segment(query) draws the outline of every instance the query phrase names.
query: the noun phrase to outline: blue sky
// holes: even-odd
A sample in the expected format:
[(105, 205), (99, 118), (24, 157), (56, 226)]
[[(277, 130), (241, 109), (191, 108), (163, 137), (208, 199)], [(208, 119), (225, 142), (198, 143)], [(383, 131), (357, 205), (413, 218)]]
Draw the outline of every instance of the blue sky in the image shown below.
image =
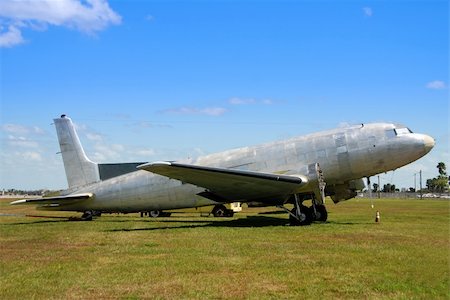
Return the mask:
[(0, 0), (0, 95), (1, 99), (0, 116), (0, 188), (35, 189), (42, 188), (59, 189), (67, 186), (52, 119), (64, 113), (74, 120), (87, 153), (92, 159), (101, 162), (174, 160), (285, 138), (354, 123), (385, 121), (407, 124), (413, 131), (432, 135), (438, 143), (430, 154), (413, 164), (381, 176), (383, 183), (393, 182), (400, 187), (414, 186), (414, 173), (422, 169), (426, 179), (437, 175), (437, 162), (443, 161), (449, 166), (449, 1), (144, 1), (64, 0), (22, 1)]

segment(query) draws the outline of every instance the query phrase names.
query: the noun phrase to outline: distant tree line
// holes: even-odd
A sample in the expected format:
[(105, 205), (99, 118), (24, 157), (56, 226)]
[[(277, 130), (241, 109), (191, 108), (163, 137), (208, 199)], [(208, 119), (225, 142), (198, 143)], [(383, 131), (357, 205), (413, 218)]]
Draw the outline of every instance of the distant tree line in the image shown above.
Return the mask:
[(430, 192), (434, 192), (439, 193), (448, 192), (449, 188), (449, 184), (450, 178), (447, 174), (446, 171), (446, 167), (445, 163), (441, 162), (440, 161), (436, 167), (438, 168), (438, 173), (439, 173), (437, 177), (431, 179), (427, 179), (426, 182), (427, 190)]
[(384, 184), (382, 189), (380, 191), (379, 189), (379, 185), (376, 183), (374, 183), (373, 186), (373, 192), (377, 192), (379, 191), (385, 193), (392, 193), (401, 191), (397, 188), (396, 188), (395, 184), (389, 184), (391, 183)]
[(55, 193), (55, 191), (50, 191), (45, 189), (33, 190), (28, 190), (10, 189), (6, 189), (2, 191), (2, 194), (7, 195), (23, 195), (38, 196), (42, 196)]
[[(446, 172), (446, 166), (444, 162), (439, 162), (436, 167), (438, 170), (438, 176), (434, 178), (428, 179), (426, 181), (426, 189), (422, 189), (422, 192), (440, 193), (444, 193), (449, 191), (450, 177)], [(373, 187), (372, 192), (378, 192), (389, 193), (400, 192), (400, 190), (393, 184), (388, 183), (383, 185), (382, 190), (377, 183), (373, 183)], [(402, 188), (402, 192), (404, 191), (413, 193), (417, 190), (413, 187), (411, 187), (407, 190)]]

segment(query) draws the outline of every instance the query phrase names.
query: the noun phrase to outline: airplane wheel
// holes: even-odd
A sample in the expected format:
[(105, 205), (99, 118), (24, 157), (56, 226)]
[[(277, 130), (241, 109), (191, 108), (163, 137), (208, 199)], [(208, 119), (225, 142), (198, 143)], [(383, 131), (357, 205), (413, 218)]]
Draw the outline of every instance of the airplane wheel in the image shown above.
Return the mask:
[(161, 212), (160, 210), (153, 210), (149, 212), (149, 216), (153, 218), (156, 218), (160, 216)]
[(92, 212), (90, 211), (86, 211), (86, 213), (85, 211), (81, 217), (82, 220), (85, 221), (92, 221), (93, 217)]
[(214, 217), (223, 217), (227, 216), (227, 210), (225, 206), (223, 205), (217, 205), (213, 208), (212, 213)]
[[(323, 205), (316, 205), (316, 212), (315, 216), (313, 215), (314, 216), (314, 220), (322, 222), (324, 222), (327, 220), (328, 214), (325, 206)], [(314, 210), (312, 206), (310, 209), (312, 214), (314, 213)]]
[[(309, 225), (312, 223), (313, 219), (313, 217), (310, 210), (306, 206), (302, 205), (301, 206), (300, 208), (301, 212), (299, 218), (300, 220), (297, 219), (290, 215), (289, 218), (291, 227), (292, 226), (300, 226)], [(296, 214), (296, 208), (294, 207), (291, 211), (291, 213)]]
[(326, 209), (325, 205), (317, 205), (316, 207), (316, 211), (319, 215), (317, 219), (317, 221), (324, 222), (328, 219), (328, 215), (327, 208)]

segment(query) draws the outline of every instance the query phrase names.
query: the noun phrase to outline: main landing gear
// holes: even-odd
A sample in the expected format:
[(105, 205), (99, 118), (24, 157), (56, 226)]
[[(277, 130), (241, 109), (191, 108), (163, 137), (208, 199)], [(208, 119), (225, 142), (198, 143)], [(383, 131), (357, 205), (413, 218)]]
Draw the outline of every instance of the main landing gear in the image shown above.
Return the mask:
[(91, 210), (89, 211), (85, 211), (81, 217), (81, 220), (84, 221), (92, 221), (93, 217), (100, 217), (101, 215), (101, 211), (95, 211)]
[(326, 208), (324, 204), (325, 194), (325, 189), (326, 183), (325, 183), (323, 174), (320, 168), (318, 163), (308, 165), (308, 176), (313, 184), (312, 203), (311, 207), (306, 207), (303, 203), (304, 198), (298, 194), (294, 194), (294, 208), (290, 211), (282, 205), (281, 208), (285, 209), (289, 214), (289, 218), (291, 226), (299, 226), (308, 225), (315, 221), (326, 222), (328, 215)]
[(291, 226), (299, 226), (310, 225), (313, 221), (326, 222), (328, 214), (325, 205), (316, 203), (318, 202), (313, 198), (311, 207), (308, 207), (302, 204), (303, 201), (301, 201), (299, 195), (294, 195), (294, 208), (290, 211), (282, 205), (281, 208), (285, 209), (289, 214), (289, 220)]
[(141, 211), (140, 213), (140, 217), (148, 216), (152, 218), (165, 217), (170, 217), (171, 215), (171, 213), (170, 212), (166, 212), (159, 210), (152, 210), (150, 211)]

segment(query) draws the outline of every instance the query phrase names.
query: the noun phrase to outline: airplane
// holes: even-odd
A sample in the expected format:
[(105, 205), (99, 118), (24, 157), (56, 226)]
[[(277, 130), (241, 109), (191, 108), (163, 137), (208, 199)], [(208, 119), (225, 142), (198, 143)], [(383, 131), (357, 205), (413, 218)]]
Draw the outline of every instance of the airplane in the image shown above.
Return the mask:
[[(180, 161), (164, 161), (144, 163), (100, 164), (93, 162), (86, 156), (71, 119), (64, 114), (54, 120), (69, 188), (62, 192), (60, 196), (37, 199), (26, 199), (14, 201), (11, 205), (26, 204), (37, 204), (39, 210), (73, 211), (82, 212), (82, 220), (92, 220), (93, 216), (109, 212), (152, 212), (155, 217), (164, 210), (214, 205), (213, 213), (227, 214), (224, 204), (234, 202), (258, 203), (283, 209), (289, 214), (289, 221), (292, 226), (308, 225), (315, 221), (326, 222), (328, 215), (325, 205), (325, 197), (329, 195), (335, 204), (352, 198), (365, 187), (364, 178), (399, 168), (420, 158), (429, 152), (435, 145), (434, 139), (428, 135), (415, 133), (405, 126), (388, 123), (372, 123), (349, 126), (255, 146), (241, 148)], [(307, 207), (303, 202), (311, 199), (311, 206)], [(295, 205), (291, 210), (286, 207), (287, 203)]]

